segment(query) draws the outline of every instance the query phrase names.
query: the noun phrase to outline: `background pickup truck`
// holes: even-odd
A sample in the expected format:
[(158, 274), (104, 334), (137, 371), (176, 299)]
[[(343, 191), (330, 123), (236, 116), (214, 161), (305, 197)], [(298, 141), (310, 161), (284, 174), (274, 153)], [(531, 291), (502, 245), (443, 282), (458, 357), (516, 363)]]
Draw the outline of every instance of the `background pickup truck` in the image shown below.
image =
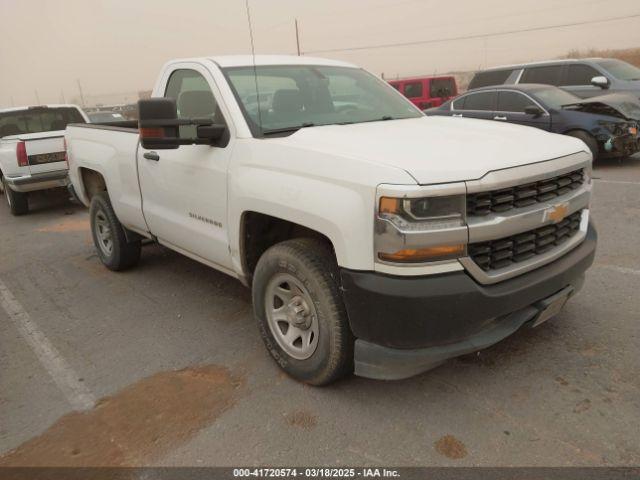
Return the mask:
[(92, 235), (101, 261), (113, 271), (128, 268), (139, 262), (142, 238), (150, 239), (231, 275), (252, 288), (255, 316), (266, 347), (279, 366), (296, 379), (316, 385), (326, 384), (349, 372), (380, 379), (404, 378), (429, 369), (448, 358), (485, 348), (527, 325), (537, 325), (553, 317), (580, 288), (595, 253), (596, 234), (589, 220), (592, 157), (583, 141), (523, 126), (426, 116), (387, 83), (351, 64), (308, 57), (242, 56), (176, 60), (164, 66), (150, 100), (139, 101), (139, 123), (70, 125), (67, 130), (70, 176), (76, 195), (90, 210)]
[(80, 123), (88, 121), (83, 112), (75, 105), (43, 105), (45, 106), (22, 107), (0, 110), (0, 183), (12, 214), (21, 215), (28, 212), (28, 193), (33, 191), (59, 187), (66, 187), (68, 183), (67, 166), (64, 142), (64, 131), (68, 123)]

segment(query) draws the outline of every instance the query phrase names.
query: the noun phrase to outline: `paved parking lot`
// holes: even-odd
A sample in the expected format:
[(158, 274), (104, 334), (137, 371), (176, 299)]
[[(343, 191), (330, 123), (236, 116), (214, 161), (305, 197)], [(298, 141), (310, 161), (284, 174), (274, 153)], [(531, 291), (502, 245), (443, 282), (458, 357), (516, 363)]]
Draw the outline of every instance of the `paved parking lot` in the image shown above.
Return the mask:
[(598, 254), (583, 291), (573, 299), (562, 314), (537, 329), (523, 331), (486, 351), (454, 360), (422, 376), (399, 382), (380, 382), (353, 377), (323, 390), (304, 386), (285, 377), (265, 352), (253, 321), (249, 290), (224, 275), (156, 245), (145, 246), (140, 267), (125, 273), (108, 272), (96, 258), (88, 229), (88, 212), (67, 203), (63, 195), (40, 196), (29, 216), (13, 218), (4, 203), (0, 206), (0, 460), (0, 465), (77, 464), (239, 465), (256, 464), (299, 465), (349, 464), (354, 465), (640, 465), (640, 356), (638, 350), (640, 323), (640, 157), (597, 164), (593, 212), (600, 237)]

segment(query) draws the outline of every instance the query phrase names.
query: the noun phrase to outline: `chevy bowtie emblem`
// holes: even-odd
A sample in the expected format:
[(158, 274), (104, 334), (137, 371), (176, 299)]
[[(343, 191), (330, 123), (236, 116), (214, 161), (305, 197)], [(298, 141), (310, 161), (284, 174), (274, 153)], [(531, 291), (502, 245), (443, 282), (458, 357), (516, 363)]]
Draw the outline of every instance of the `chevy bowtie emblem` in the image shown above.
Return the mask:
[(551, 220), (555, 223), (559, 223), (561, 221), (567, 216), (568, 210), (568, 204), (560, 204), (550, 208), (545, 211), (544, 221)]

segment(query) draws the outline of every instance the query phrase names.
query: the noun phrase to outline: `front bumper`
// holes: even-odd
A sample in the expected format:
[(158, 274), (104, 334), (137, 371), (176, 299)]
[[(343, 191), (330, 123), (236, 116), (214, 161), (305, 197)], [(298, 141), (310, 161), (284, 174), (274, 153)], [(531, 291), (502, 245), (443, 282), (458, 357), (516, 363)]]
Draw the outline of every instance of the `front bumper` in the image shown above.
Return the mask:
[(6, 176), (5, 179), (8, 186), (13, 190), (19, 192), (28, 192), (53, 188), (66, 187), (69, 183), (68, 172), (65, 170), (59, 170), (59, 171), (31, 174), (27, 174), (16, 176)]
[[(603, 142), (602, 152), (601, 152), (600, 158), (619, 157), (624, 157), (631, 156), (640, 151), (640, 135), (635, 135), (627, 134), (625, 135), (613, 136)], [(609, 141), (609, 150), (606, 146)]]
[(593, 262), (597, 240), (596, 230), (590, 224), (585, 241), (556, 261), (523, 275), (492, 285), (479, 285), (464, 271), (421, 277), (400, 277), (343, 269), (341, 273), (344, 297), (351, 327), (356, 338), (355, 351), (355, 371), (357, 375), (381, 379), (395, 379), (406, 378), (427, 370), (449, 358), (486, 348), (508, 336), (538, 315), (544, 300), (569, 287), (572, 295), (582, 287), (585, 272)]

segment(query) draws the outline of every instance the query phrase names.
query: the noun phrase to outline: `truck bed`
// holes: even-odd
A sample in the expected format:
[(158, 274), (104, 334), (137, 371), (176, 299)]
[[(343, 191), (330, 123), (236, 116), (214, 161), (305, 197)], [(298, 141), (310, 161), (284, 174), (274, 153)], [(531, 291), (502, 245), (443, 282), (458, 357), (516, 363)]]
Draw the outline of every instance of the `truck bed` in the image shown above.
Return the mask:
[[(138, 125), (136, 121), (120, 121), (122, 122), (87, 124), (72, 124), (67, 127), (66, 135), (69, 163), (69, 176), (74, 184), (83, 184), (77, 180), (83, 175), (84, 168), (98, 173), (104, 178), (115, 212), (124, 226), (140, 229), (144, 229), (145, 223), (142, 213), (141, 195), (137, 172), (137, 153), (139, 145)], [(81, 201), (88, 206), (90, 202), (86, 192), (77, 189), (76, 193)]]
[(68, 127), (94, 128), (121, 131), (133, 132), (138, 133), (138, 122), (135, 120), (124, 120), (126, 121), (107, 122), (95, 123), (73, 124), (68, 125)]

